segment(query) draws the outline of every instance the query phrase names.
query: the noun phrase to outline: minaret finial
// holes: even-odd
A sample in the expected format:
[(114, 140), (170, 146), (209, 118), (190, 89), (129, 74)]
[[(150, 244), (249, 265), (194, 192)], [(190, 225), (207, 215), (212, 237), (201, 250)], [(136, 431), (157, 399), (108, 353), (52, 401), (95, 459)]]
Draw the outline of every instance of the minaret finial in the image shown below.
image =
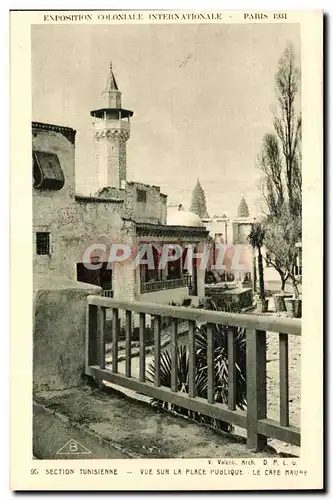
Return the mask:
[(109, 73), (105, 90), (104, 90), (103, 94), (109, 94), (115, 91), (119, 91), (118, 87), (113, 71), (113, 67), (112, 60), (110, 60), (109, 63)]

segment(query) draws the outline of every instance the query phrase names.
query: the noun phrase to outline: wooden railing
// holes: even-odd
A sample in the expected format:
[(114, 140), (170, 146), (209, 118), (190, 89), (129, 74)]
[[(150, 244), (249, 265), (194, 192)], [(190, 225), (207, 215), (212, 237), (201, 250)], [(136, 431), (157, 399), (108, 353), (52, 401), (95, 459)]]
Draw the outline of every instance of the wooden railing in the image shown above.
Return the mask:
[[(301, 320), (295, 319), (230, 313), (137, 302), (127, 302), (96, 296), (89, 296), (87, 300), (86, 359), (85, 373), (102, 381), (107, 381), (137, 392), (229, 423), (247, 429), (247, 444), (249, 448), (259, 450), (266, 446), (268, 437), (280, 440), (300, 447), (300, 429), (289, 425), (289, 398), (288, 339), (289, 335), (301, 335)], [(228, 330), (228, 405), (215, 402), (213, 343), (213, 328), (214, 324), (246, 328), (246, 364), (247, 408), (246, 412), (236, 409), (236, 356), (235, 329)], [(266, 355), (266, 331), (270, 335), (279, 334), (280, 422), (267, 418)], [(196, 354), (195, 341), (196, 323), (207, 324), (207, 376), (208, 382), (207, 399), (196, 396), (195, 377)], [(179, 320), (187, 320), (189, 325), (188, 332), (189, 366), (189, 394), (177, 392), (177, 358), (178, 326)], [(161, 322), (164, 317), (172, 318), (171, 347), (171, 388), (161, 386), (160, 367), (161, 341)], [(146, 314), (153, 318), (154, 338), (155, 378), (153, 383), (146, 380), (146, 361), (145, 336)], [(131, 341), (133, 313), (139, 313), (139, 339), (140, 343), (139, 378), (133, 377), (131, 371)], [(111, 369), (106, 368), (105, 355), (105, 337), (104, 332), (105, 312), (107, 308), (112, 308), (112, 364)], [(126, 351), (125, 374), (118, 373), (119, 311), (125, 311), (122, 319), (124, 323)]]
[(155, 281), (143, 283), (142, 282), (140, 287), (141, 293), (146, 293), (158, 291), (178, 288), (182, 288), (188, 286), (188, 281), (187, 277), (180, 277), (182, 278), (175, 279)]

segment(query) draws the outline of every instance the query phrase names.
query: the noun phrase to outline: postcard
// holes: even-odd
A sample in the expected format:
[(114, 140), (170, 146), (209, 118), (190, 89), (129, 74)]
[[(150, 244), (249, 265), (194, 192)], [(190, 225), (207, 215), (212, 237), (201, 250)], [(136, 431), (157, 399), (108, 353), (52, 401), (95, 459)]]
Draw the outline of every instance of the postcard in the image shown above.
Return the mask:
[(323, 237), (323, 13), (319, 11), (192, 11), (144, 10), (36, 11), (11, 11), (11, 125), (11, 426), (10, 489), (55, 491), (318, 490), (323, 489), (323, 271), (322, 267)]

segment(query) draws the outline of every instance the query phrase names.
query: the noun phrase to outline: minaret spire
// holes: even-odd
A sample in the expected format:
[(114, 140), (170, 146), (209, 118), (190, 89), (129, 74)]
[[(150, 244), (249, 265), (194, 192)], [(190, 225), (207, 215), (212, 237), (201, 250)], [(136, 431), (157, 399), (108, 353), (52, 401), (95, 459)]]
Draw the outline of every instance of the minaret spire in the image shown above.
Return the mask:
[(112, 60), (111, 62), (110, 60), (109, 67), (109, 73), (105, 89), (102, 94), (102, 95), (107, 97), (109, 107), (111, 107), (110, 104), (111, 103), (115, 101), (120, 104), (119, 105), (119, 109), (121, 106), (121, 93), (119, 90), (113, 70)]
[(241, 218), (246, 218), (250, 216), (248, 206), (244, 196), (242, 194), (241, 199), (238, 208), (237, 212), (237, 216)]
[(195, 188), (194, 188), (192, 193), (190, 211), (196, 214), (200, 217), (203, 218), (209, 218), (209, 216), (207, 212), (207, 208), (205, 194), (199, 180), (199, 178), (197, 178), (197, 182)]

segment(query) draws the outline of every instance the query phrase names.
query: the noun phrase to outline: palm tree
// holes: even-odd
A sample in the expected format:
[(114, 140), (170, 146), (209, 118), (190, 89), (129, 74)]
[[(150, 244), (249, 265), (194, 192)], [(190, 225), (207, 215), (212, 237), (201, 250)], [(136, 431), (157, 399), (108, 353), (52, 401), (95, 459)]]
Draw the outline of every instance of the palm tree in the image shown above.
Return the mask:
[(250, 234), (248, 236), (248, 240), (253, 249), (258, 249), (258, 263), (259, 285), (259, 298), (264, 301), (265, 298), (264, 283), (263, 260), (261, 249), (263, 245), (265, 236), (265, 232), (264, 228), (262, 224), (257, 221), (252, 227)]

